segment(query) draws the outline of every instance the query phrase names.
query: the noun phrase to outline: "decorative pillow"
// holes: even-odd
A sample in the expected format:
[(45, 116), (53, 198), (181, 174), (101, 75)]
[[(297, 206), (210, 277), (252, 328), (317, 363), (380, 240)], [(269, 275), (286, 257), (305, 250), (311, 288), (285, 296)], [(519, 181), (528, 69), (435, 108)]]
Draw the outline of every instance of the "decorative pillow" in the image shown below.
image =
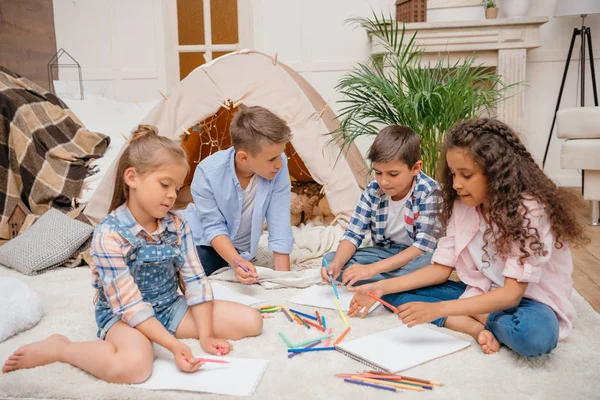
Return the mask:
[(39, 296), (25, 283), (17, 279), (6, 277), (0, 277), (0, 293), (3, 293), (0, 297), (0, 342), (14, 335), (31, 328), (39, 322), (43, 313), (43, 308)]
[(51, 209), (40, 217), (38, 221), (32, 226), (15, 238), (0, 246), (0, 264), (18, 271), (27, 275), (35, 275), (59, 266), (69, 259), (91, 235), (94, 229), (91, 225), (75, 220), (55, 209)]

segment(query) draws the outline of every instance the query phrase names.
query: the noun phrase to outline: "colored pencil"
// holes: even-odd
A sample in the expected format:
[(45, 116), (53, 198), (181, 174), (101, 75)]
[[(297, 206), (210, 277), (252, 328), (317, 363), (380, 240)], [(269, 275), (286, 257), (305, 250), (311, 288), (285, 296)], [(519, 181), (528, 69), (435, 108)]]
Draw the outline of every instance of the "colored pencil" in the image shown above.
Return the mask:
[(323, 328), (327, 329), (326, 320), (325, 321), (325, 316), (321, 316), (321, 320)]
[(305, 319), (300, 318), (299, 316), (298, 319), (299, 317), (303, 325), (304, 326), (308, 329), (310, 329), (310, 325), (307, 324)]
[[(321, 342), (320, 340), (312, 343), (307, 346), (304, 347), (304, 349), (312, 348), (320, 344)], [(292, 358), (302, 353), (299, 352), (296, 352), (288, 354), (288, 358)]]
[[(335, 296), (339, 301), (339, 294), (336, 287), (332, 274), (330, 274), (331, 279), (330, 280), (332, 286), (334, 291)], [(325, 264), (326, 270), (326, 271), (329, 275), (328, 263), (326, 259), (324, 257), (323, 259)]]
[(244, 266), (235, 258), (231, 259), (241, 268), (247, 273), (251, 272)]
[(321, 347), (319, 348), (296, 348), (288, 349), (288, 353), (299, 353), (317, 351), (328, 351), (335, 350), (335, 347)]
[(338, 311), (346, 326), (348, 327), (350, 326), (347, 319), (346, 318), (339, 304), (339, 302), (335, 299), (334, 298), (334, 302)]
[(262, 318), (265, 319), (270, 318), (274, 318), (274, 316), (268, 315), (262, 315)]
[[(349, 379), (352, 379), (370, 383), (380, 384), (383, 385), (403, 389), (410, 390), (419, 392), (424, 390), (423, 388), (419, 387), (386, 381), (379, 380), (375, 379), (365, 378), (360, 377), (360, 375), (354, 375)], [(295, 350), (293, 349), (288, 349), (288, 351)]]
[(394, 312), (397, 312), (397, 308), (394, 306), (375, 296), (370, 293), (367, 293), (367, 297), (368, 296), (375, 300), (379, 302), (389, 309)]
[(272, 305), (269, 305), (265, 306), (259, 307), (259, 310), (266, 309), (276, 308), (277, 306)]
[(286, 309), (281, 308), (280, 310), (286, 317), (289, 321), (289, 322), (293, 322), (292, 318), (290, 316), (285, 310)]
[(316, 317), (317, 322), (318, 320), (319, 325), (323, 326), (322, 325), (322, 321), (318, 311), (315, 311)]
[(317, 319), (316, 317), (309, 314), (304, 313), (293, 309), (290, 309), (290, 312), (292, 312), (300, 316), (311, 319), (312, 320), (317, 321)]
[(443, 386), (443, 384), (438, 382), (411, 377), (402, 375), (398, 375), (391, 373), (372, 370), (368, 371), (370, 374), (381, 375), (397, 377), (407, 380), (413, 381), (415, 382), (424, 383), (436, 386)]
[(350, 330), (352, 328), (348, 327), (347, 327), (345, 331), (335, 340), (333, 345), (335, 346), (340, 343)]
[(307, 323), (308, 324), (316, 329), (317, 329), (322, 332), (325, 332), (325, 329), (321, 326), (314, 323), (308, 320), (304, 319), (303, 318), (303, 322)]
[[(331, 337), (330, 337), (325, 340), (324, 347), (330, 347), (330, 345)], [(328, 334), (332, 334), (332, 328), (328, 328), (326, 332)]]
[(333, 334), (330, 334), (326, 335), (312, 339), (298, 343), (292, 346), (292, 348), (299, 348), (307, 345), (308, 344), (313, 343), (311, 342), (322, 340), (333, 337)]
[(345, 378), (344, 381), (350, 383), (357, 384), (363, 386), (371, 387), (390, 391), (397, 392), (397, 389), (390, 387), (371, 383), (363, 382), (351, 379)]
[(273, 309), (268, 309), (262, 310), (258, 310), (260, 314), (269, 313), (274, 313), (279, 311), (279, 308), (275, 308)]
[(224, 360), (219, 360), (204, 358), (196, 358), (197, 362), (209, 363), (228, 364), (231, 362)]
[(284, 342), (287, 346), (289, 348), (293, 348), (293, 347), (292, 343), (288, 340), (282, 332), (278, 332), (279, 335)]
[(375, 379), (388, 382), (399, 383), (420, 387), (425, 389), (432, 390), (433, 385), (430, 384), (420, 383), (404, 379), (405, 378), (372, 374), (336, 374), (335, 377), (346, 378), (350, 378), (360, 376), (358, 377), (364, 378)]

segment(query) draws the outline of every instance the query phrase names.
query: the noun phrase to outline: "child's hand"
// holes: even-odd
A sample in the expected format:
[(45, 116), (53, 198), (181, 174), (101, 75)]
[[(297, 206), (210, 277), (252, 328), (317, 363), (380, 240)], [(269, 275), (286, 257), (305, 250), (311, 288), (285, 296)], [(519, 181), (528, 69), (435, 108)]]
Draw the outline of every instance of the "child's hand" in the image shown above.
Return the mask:
[(435, 303), (419, 302), (410, 302), (397, 307), (397, 313), (400, 320), (409, 327), (409, 328), (419, 324), (430, 322), (443, 316), (441, 308), (440, 302)]
[(358, 286), (347, 286), (348, 291), (356, 293), (360, 293), (364, 294), (369, 293), (379, 298), (384, 294), (383, 289), (382, 281), (378, 281), (376, 282), (370, 283)]
[(334, 260), (329, 263), (328, 264), (328, 272), (324, 265), (321, 269), (321, 276), (323, 281), (330, 284), (331, 282), (331, 277), (333, 277), (334, 282), (340, 274), (341, 269), (341, 265), (337, 262)]
[(258, 275), (255, 268), (253, 264), (246, 260), (242, 259), (237, 261), (246, 268), (249, 272), (243, 271), (245, 270), (235, 263), (233, 265), (236, 278), (240, 283), (245, 284), (253, 284), (258, 282)]
[(361, 293), (356, 293), (352, 299), (350, 303), (350, 308), (348, 314), (349, 317), (355, 317), (360, 313), (360, 318), (365, 318), (368, 314), (369, 310), (376, 301), (365, 294)]
[(179, 342), (179, 344), (172, 350), (177, 368), (183, 372), (194, 372), (204, 364), (201, 363), (194, 358), (192, 353), (189, 347), (183, 343)]
[(228, 354), (232, 349), (232, 345), (226, 340), (222, 339), (218, 339), (210, 337), (208, 337), (200, 340), (201, 347), (205, 352), (210, 354), (222, 356)]
[(354, 264), (350, 266), (344, 271), (342, 279), (342, 285), (346, 285), (351, 286), (355, 283), (359, 281), (368, 279), (372, 278), (375, 274), (371, 265)]

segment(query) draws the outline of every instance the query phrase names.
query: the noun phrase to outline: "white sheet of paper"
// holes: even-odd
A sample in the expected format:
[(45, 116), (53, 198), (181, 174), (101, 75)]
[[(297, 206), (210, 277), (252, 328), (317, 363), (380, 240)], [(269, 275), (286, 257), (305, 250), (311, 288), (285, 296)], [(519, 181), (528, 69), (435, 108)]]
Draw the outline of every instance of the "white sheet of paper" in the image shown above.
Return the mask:
[(471, 342), (422, 326), (415, 326), (409, 329), (405, 324), (401, 326), (356, 339), (342, 342), (335, 348), (349, 356), (368, 365), (375, 366), (380, 369), (393, 373), (405, 370), (440, 357), (448, 355), (469, 346)]
[[(334, 301), (335, 296), (331, 285), (315, 285), (302, 290), (296, 295), (288, 301), (298, 304), (331, 309), (336, 309)], [(342, 311), (348, 312), (350, 308), (350, 303), (354, 293), (350, 292), (344, 286), (338, 286), (337, 288), (339, 295), (339, 303)], [(377, 302), (370, 308), (369, 313), (381, 304)]]
[(217, 300), (225, 300), (251, 306), (251, 305), (263, 302), (261, 299), (246, 295), (238, 292), (222, 284), (215, 282), (211, 282), (211, 286), (213, 291), (214, 298)]
[(231, 364), (221, 364), (207, 363), (194, 373), (184, 373), (179, 370), (172, 359), (158, 359), (154, 361), (152, 375), (145, 383), (130, 386), (144, 389), (159, 390), (179, 390), (212, 393), (237, 396), (251, 396), (258, 384), (270, 360), (217, 357), (221, 360), (227, 360)]

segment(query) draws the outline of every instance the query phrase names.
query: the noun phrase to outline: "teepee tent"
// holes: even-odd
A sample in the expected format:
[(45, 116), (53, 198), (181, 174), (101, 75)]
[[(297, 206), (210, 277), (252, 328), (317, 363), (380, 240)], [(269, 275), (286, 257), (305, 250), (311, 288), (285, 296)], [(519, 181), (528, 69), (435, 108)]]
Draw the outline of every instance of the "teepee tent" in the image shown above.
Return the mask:
[[(304, 166), (311, 179), (323, 186), (333, 214), (350, 214), (354, 209), (368, 178), (368, 168), (358, 149), (353, 145), (340, 156), (340, 150), (338, 146), (330, 142), (331, 136), (325, 134), (338, 128), (339, 124), (332, 111), (316, 90), (297, 73), (275, 59), (259, 52), (245, 50), (228, 54), (195, 69), (165, 96), (144, 119), (141, 123), (156, 125), (160, 134), (181, 141), (191, 158), (191, 166), (197, 165), (203, 154), (202, 146), (221, 148), (226, 138), (211, 136), (210, 130), (218, 127), (211, 122), (223, 115), (231, 117), (230, 112), (242, 104), (246, 106), (260, 105), (268, 109), (286, 121), (292, 130), (293, 137), (291, 143), (293, 156), (299, 158), (299, 165)], [(97, 223), (107, 214), (112, 197), (117, 161), (115, 160), (88, 204), (84, 212), (92, 222)], [(208, 125), (208, 140), (190, 138), (199, 130), (205, 129)], [(196, 143), (196, 148), (190, 150), (190, 143)], [(290, 174), (294, 163), (290, 162)]]

